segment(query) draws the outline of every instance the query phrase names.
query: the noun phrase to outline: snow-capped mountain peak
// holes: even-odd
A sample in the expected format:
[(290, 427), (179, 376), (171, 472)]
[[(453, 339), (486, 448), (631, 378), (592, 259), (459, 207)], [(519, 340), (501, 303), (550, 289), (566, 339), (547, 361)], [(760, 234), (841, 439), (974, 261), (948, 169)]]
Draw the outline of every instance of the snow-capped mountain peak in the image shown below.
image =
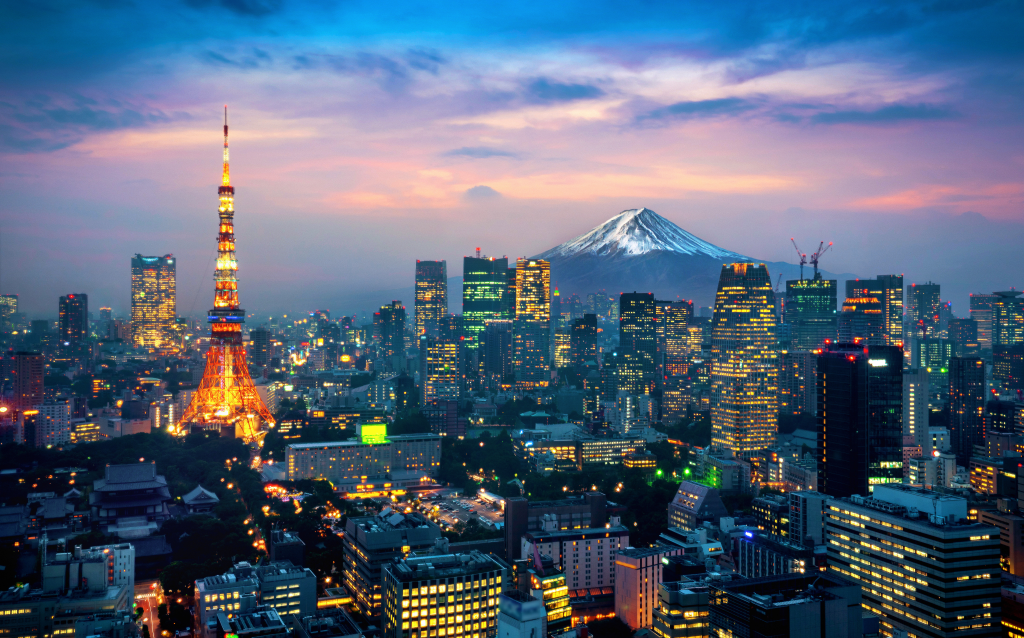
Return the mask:
[(663, 251), (686, 255), (701, 255), (728, 261), (747, 261), (746, 257), (718, 247), (693, 235), (648, 208), (625, 210), (587, 233), (553, 248), (538, 256), (543, 259), (562, 259), (574, 256), (638, 256), (657, 251)]

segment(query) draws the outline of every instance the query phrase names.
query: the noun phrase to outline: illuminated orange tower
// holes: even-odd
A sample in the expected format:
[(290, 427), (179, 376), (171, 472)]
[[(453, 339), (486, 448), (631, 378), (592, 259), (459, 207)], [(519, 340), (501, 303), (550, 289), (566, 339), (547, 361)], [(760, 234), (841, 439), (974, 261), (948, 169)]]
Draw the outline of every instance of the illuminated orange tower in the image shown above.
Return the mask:
[(242, 325), (246, 312), (239, 307), (237, 267), (233, 221), (233, 204), (234, 188), (230, 185), (227, 110), (225, 105), (223, 172), (222, 184), (219, 188), (219, 215), (218, 256), (214, 275), (215, 283), (214, 308), (209, 312), (210, 342), (204, 374), (201, 382), (182, 418), (182, 422), (194, 429), (210, 429), (228, 433), (233, 430), (235, 435), (255, 447), (261, 446), (268, 426), (274, 423), (274, 419), (258, 394), (248, 371), (246, 352), (242, 338)]

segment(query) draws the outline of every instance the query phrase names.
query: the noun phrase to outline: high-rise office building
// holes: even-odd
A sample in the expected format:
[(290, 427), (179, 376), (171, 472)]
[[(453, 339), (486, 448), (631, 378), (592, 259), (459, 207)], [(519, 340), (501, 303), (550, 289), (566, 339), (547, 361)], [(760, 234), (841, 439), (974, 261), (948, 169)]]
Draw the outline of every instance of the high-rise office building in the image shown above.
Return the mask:
[(392, 370), (398, 368), (393, 361), (398, 357), (404, 357), (405, 349), (405, 335), (406, 309), (397, 299), (390, 304), (381, 307), (379, 311), (373, 317), (375, 331), (378, 341), (378, 355), (385, 363), (386, 369)]
[(89, 332), (88, 311), (88, 299), (86, 294), (71, 294), (60, 297), (59, 310), (59, 340), (63, 343), (75, 344), (87, 338)]
[(914, 331), (914, 336), (920, 336), (924, 337), (933, 336), (938, 330), (941, 300), (940, 285), (930, 282), (923, 284), (911, 284), (907, 289), (907, 318)]
[(655, 317), (655, 300), (653, 294), (632, 292), (620, 294), (619, 331), (619, 352), (618, 389), (633, 395), (649, 394), (653, 388), (655, 380), (655, 360), (657, 352), (657, 341)]
[(817, 406), (819, 470), (819, 483), (826, 494), (837, 497), (868, 493), (878, 485), (901, 482), (903, 462), (903, 398), (902, 349), (897, 346), (863, 346), (851, 344), (839, 344), (826, 349), (817, 358)]
[(992, 378), (1001, 385), (1004, 391), (1011, 392), (1024, 391), (1024, 343), (1019, 343), (1013, 346), (993, 346), (993, 361)]
[(777, 431), (778, 383), (777, 355), (775, 350), (776, 318), (774, 307), (774, 296), (768, 271), (764, 264), (735, 263), (723, 266), (717, 291), (712, 325), (711, 366), (711, 403), (712, 445), (716, 448), (742, 458), (750, 458), (773, 445)]
[(595, 314), (585, 314), (580, 318), (573, 320), (570, 329), (570, 360), (573, 367), (581, 369), (591, 363), (596, 367), (598, 363), (597, 340), (597, 319)]
[(43, 355), (37, 352), (18, 351), (6, 354), (4, 358), (5, 368), (11, 379), (12, 399), (12, 407), (17, 410), (27, 410), (44, 403), (44, 383), (45, 359)]
[(459, 359), (460, 342), (443, 338), (435, 338), (424, 335), (420, 337), (419, 351), (420, 355), (420, 365), (421, 405), (426, 405), (428, 401), (441, 400), (459, 400), (460, 388)]
[(509, 267), (506, 273), (506, 285), (505, 292), (502, 304), (502, 314), (504, 319), (514, 320), (516, 313), (516, 267)]
[(249, 360), (254, 366), (263, 367), (269, 365), (272, 352), (270, 331), (265, 328), (259, 327), (250, 331), (249, 350)]
[(931, 440), (928, 432), (930, 412), (929, 391), (930, 383), (927, 369), (916, 368), (903, 371), (903, 437), (912, 439), (914, 445), (922, 447), (922, 454), (928, 455), (931, 451)]
[(960, 318), (952, 317), (947, 324), (947, 337), (953, 344), (954, 356), (966, 357), (966, 356), (979, 356), (981, 348), (978, 337), (978, 325), (976, 320), (972, 318)]
[(480, 348), (481, 354), (481, 367), (485, 376), (490, 380), (500, 383), (514, 375), (512, 363), (513, 345), (513, 321), (505, 319), (495, 319), (486, 322), (484, 329)]
[(977, 322), (978, 340), (979, 344), (982, 349), (992, 349), (992, 304), (996, 297), (994, 294), (971, 294), (970, 296), (969, 307), (970, 316)]
[(985, 430), (984, 424), (985, 392), (985, 361), (979, 358), (952, 357), (949, 362), (949, 429), (958, 462), (966, 465), (973, 454), (973, 446), (984, 444)]
[(11, 328), (11, 323), (18, 310), (18, 295), (14, 294), (4, 294), (0, 296), (0, 332), (8, 332)]
[(883, 318), (883, 339), (885, 345), (899, 345), (905, 343), (903, 326), (904, 314), (904, 288), (902, 275), (879, 275), (875, 279), (857, 280), (847, 280), (846, 285), (846, 298), (873, 297), (878, 299), (882, 306)]
[(544, 260), (518, 259), (516, 269), (516, 314), (514, 322), (514, 369), (517, 383), (532, 387), (547, 384), (550, 378), (548, 363), (551, 357), (550, 330), (550, 263)]
[(839, 319), (838, 338), (838, 343), (862, 343), (868, 345), (884, 345), (885, 341), (884, 331), (885, 327), (885, 317), (882, 303), (874, 296), (848, 298), (844, 301)]
[(417, 337), (425, 334), (432, 337), (439, 336), (441, 320), (448, 315), (447, 294), (447, 278), (446, 261), (425, 261), (417, 260), (415, 276), (415, 302), (414, 306)]
[(992, 346), (1011, 346), (1024, 342), (1024, 297), (1021, 297), (1023, 291), (1012, 290), (993, 293), (995, 297), (992, 301)]
[(794, 350), (815, 350), (827, 341), (836, 341), (838, 326), (837, 301), (837, 280), (824, 280), (819, 272), (812, 279), (789, 280), (787, 283), (784, 319), (790, 330), (790, 347)]
[(997, 527), (968, 522), (968, 502), (963, 498), (907, 485), (878, 486), (871, 498), (861, 496), (829, 501), (827, 525), (827, 560), (829, 573), (852, 579), (861, 585), (864, 609), (880, 617), (883, 633), (938, 638), (947, 636), (996, 637), (1002, 635), (1000, 625), (1000, 539)]
[(785, 351), (780, 353), (779, 406), (780, 414), (797, 415), (803, 413), (813, 415), (816, 410), (816, 369), (817, 357), (814, 353), (807, 351)]
[(173, 349), (176, 318), (176, 259), (170, 254), (161, 257), (136, 254), (131, 260), (132, 283), (131, 298), (131, 339), (134, 347), (152, 350), (162, 350)]
[(656, 363), (656, 376), (661, 377), (686, 374), (689, 351), (689, 327), (694, 315), (692, 301), (656, 301), (656, 328), (658, 340), (658, 347)]
[(503, 318), (502, 313), (507, 287), (508, 261), (506, 257), (496, 258), (480, 257), (478, 252), (478, 257), (464, 257), (463, 274), (463, 306), (462, 313), (464, 324), (465, 343), (468, 350), (473, 351), (478, 348), (486, 321)]

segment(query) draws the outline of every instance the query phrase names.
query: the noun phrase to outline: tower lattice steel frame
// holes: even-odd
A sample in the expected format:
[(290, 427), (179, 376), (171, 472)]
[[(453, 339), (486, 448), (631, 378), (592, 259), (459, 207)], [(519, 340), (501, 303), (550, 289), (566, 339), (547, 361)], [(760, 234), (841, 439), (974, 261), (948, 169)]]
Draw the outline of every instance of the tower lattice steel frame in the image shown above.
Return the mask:
[(192, 428), (223, 430), (233, 426), (236, 437), (257, 448), (261, 445), (268, 426), (274, 423), (273, 417), (258, 394), (248, 371), (246, 352), (242, 338), (242, 327), (246, 312), (239, 307), (237, 267), (233, 222), (234, 210), (233, 206), (234, 190), (230, 183), (229, 166), (227, 107), (225, 108), (223, 167), (222, 184), (219, 188), (219, 216), (218, 255), (215, 273), (215, 295), (214, 308), (209, 312), (210, 342), (203, 378), (182, 417), (182, 422)]

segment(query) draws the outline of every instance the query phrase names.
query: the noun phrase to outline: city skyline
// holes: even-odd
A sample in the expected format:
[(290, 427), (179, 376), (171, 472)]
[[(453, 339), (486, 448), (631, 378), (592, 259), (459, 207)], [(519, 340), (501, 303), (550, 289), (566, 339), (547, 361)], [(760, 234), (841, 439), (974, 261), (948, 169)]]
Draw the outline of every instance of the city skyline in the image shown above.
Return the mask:
[[(783, 5), (768, 5), (736, 17), (725, 5), (690, 16), (657, 4), (633, 16), (609, 9), (576, 13), (571, 6), (484, 16), (474, 9), (421, 11), (404, 4), (387, 17), (365, 4), (335, 10), (272, 2), (228, 2), (141, 9), (71, 5), (7, 10), (7, 48), (0, 62), (10, 81), (0, 140), (7, 204), (0, 233), (0, 293), (18, 293), (23, 312), (53, 317), (58, 297), (78, 289), (125, 315), (130, 295), (128, 260), (132, 254), (173, 254), (179, 261), (179, 314), (197, 316), (212, 285), (205, 228), (220, 106), (227, 101), (234, 113), (241, 230), (251, 239), (240, 255), (252, 310), (272, 315), (326, 306), (349, 312), (386, 304), (390, 291), (412, 289), (414, 259), (449, 261), (453, 277), (477, 245), (488, 255), (534, 256), (599, 224), (621, 210), (648, 206), (706, 241), (763, 261), (791, 261), (789, 239), (836, 242), (822, 268), (863, 277), (902, 272), (907, 283), (937, 281), (962, 316), (970, 293), (1020, 287), (1024, 266), (1004, 257), (1023, 237), (1018, 75), (1022, 47), (1011, 38), (1022, 18), (1009, 2), (944, 7), (819, 5), (800, 21)], [(138, 38), (109, 37), (130, 23)], [(62, 38), (63, 46), (51, 47), (40, 33)]]

